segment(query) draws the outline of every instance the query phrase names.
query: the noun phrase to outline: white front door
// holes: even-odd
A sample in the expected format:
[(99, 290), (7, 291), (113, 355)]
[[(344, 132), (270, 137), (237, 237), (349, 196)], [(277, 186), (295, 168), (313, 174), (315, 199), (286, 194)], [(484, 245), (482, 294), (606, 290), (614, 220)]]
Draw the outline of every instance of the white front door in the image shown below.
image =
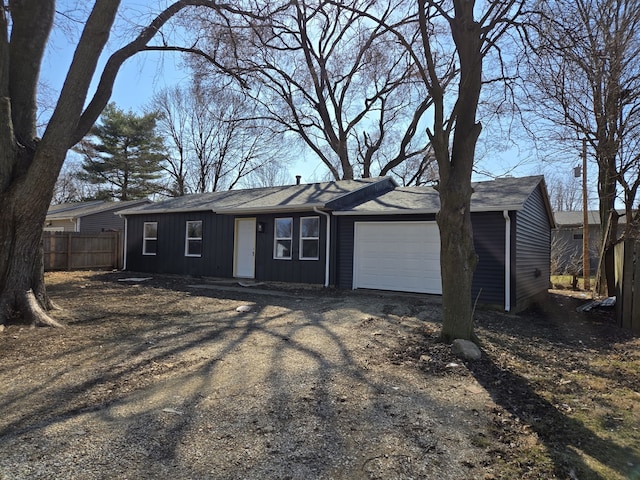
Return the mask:
[(235, 240), (234, 263), (234, 276), (242, 278), (254, 278), (255, 272), (256, 218), (241, 218), (235, 220)]

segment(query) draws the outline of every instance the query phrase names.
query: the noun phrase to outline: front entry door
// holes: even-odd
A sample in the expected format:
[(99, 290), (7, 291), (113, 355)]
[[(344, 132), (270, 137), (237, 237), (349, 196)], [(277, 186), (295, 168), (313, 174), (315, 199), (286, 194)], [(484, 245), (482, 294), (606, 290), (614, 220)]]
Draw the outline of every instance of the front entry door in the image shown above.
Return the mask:
[(254, 278), (255, 272), (256, 218), (242, 218), (235, 220), (235, 241), (234, 264), (234, 276), (241, 278)]

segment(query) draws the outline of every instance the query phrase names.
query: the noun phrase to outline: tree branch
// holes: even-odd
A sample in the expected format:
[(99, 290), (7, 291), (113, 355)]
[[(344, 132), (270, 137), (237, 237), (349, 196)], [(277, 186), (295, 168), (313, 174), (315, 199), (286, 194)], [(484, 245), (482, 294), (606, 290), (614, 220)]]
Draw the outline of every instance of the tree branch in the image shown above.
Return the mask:
[(223, 11), (235, 14), (241, 14), (256, 19), (263, 19), (271, 13), (259, 14), (249, 11), (245, 11), (232, 4), (222, 3), (209, 0), (180, 0), (171, 5), (163, 11), (131, 42), (112, 54), (107, 61), (94, 96), (82, 114), (74, 134), (70, 141), (69, 147), (77, 143), (90, 129), (111, 97), (113, 86), (119, 70), (124, 62), (137, 53), (151, 47), (146, 45), (172, 17), (182, 10), (188, 7), (206, 7), (219, 12)]

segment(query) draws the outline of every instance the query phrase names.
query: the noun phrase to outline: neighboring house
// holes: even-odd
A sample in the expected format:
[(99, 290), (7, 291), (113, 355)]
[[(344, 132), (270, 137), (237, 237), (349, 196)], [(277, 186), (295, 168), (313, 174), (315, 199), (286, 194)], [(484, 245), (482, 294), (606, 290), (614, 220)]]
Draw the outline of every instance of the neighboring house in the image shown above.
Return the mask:
[(45, 222), (44, 231), (55, 232), (76, 232), (86, 234), (94, 234), (107, 231), (124, 231), (124, 219), (116, 214), (121, 210), (149, 203), (148, 199), (122, 202), (112, 202), (100, 200), (53, 205), (48, 210)]
[[(567, 212), (554, 212), (556, 228), (552, 232), (552, 269), (552, 273), (562, 273), (582, 275), (583, 237), (583, 211), (571, 211)], [(589, 259), (590, 273), (594, 275), (598, 265), (600, 255), (602, 230), (598, 210), (588, 211)], [(624, 211), (617, 211), (620, 215), (618, 222), (618, 237), (624, 229), (625, 221)]]
[[(439, 232), (435, 219), (439, 206), (438, 193), (431, 187), (400, 187), (389, 177), (198, 194), (121, 211), (126, 220), (125, 268), (134, 271), (319, 284), (348, 289), (362, 288), (435, 294), (441, 294)], [(546, 292), (549, 285), (550, 242), (553, 219), (543, 176), (520, 178), (508, 178), (474, 184), (471, 210), (475, 245), (479, 261), (474, 277), (473, 295), (482, 303), (498, 305), (508, 311), (524, 308), (538, 295)]]

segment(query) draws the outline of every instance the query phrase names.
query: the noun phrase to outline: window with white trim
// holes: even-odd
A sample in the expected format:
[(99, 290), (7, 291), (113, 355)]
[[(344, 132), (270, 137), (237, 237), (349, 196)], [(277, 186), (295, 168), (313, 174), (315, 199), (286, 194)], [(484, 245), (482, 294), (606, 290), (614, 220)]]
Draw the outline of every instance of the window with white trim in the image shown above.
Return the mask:
[(320, 225), (320, 219), (317, 217), (300, 217), (300, 241), (299, 258), (302, 260), (319, 260), (319, 247)]
[(200, 257), (202, 254), (202, 221), (186, 221), (186, 228), (185, 251), (185, 256), (196, 257)]
[(292, 259), (292, 253), (293, 223), (293, 218), (275, 218), (274, 247), (274, 259)]
[(143, 231), (143, 244), (142, 255), (157, 255), (157, 243), (158, 237), (157, 233), (158, 227), (158, 222), (144, 222)]

